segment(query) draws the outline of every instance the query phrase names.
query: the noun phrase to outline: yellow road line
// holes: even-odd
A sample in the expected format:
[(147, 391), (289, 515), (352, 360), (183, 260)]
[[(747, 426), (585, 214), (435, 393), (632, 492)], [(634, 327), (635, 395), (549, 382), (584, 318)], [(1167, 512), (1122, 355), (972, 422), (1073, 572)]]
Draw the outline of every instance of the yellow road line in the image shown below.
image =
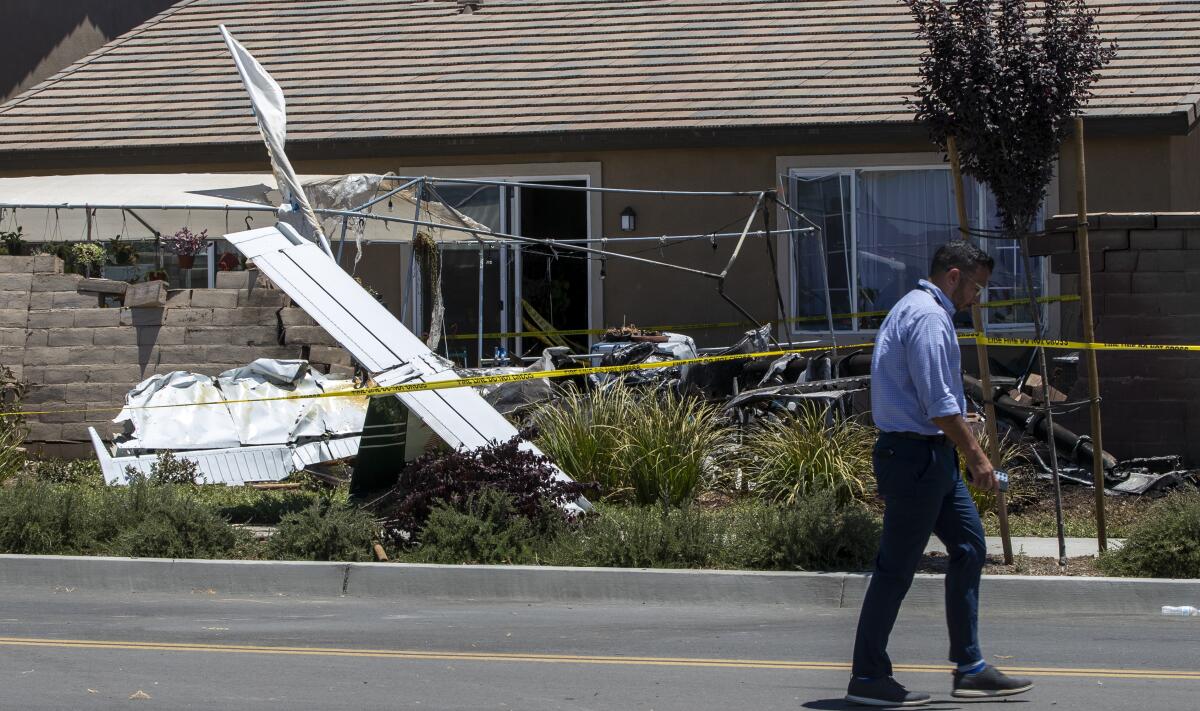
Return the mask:
[[(850, 664), (842, 662), (690, 658), (509, 653), (487, 653), (370, 649), (181, 643), (0, 637), (0, 646), (72, 649), (220, 653), (368, 658), (451, 661), (550, 663), (641, 666), (661, 666), (776, 670), (849, 671)], [(1200, 681), (1200, 671), (1082, 668), (1030, 667), (1005, 667), (1006, 671), (1032, 676), (1039, 676)], [(896, 665), (896, 671), (912, 673), (949, 673), (948, 665)]]

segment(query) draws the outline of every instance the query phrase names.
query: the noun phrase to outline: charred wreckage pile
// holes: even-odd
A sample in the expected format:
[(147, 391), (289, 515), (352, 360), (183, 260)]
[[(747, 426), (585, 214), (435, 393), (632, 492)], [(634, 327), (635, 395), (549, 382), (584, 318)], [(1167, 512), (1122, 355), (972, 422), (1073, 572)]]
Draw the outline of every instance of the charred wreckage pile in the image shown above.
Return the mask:
[[(229, 411), (240, 413), (223, 427), (193, 421), (205, 410), (137, 410), (170, 402), (228, 400), (323, 392), (351, 387), (353, 381), (335, 381), (308, 370), (306, 362), (262, 360), (214, 378), (181, 372), (154, 376), (133, 389), (125, 400), (132, 409), (117, 418), (127, 432), (114, 438), (112, 454), (93, 432), (98, 455), (111, 481), (123, 479), (128, 464), (144, 470), (151, 466), (157, 449), (180, 449), (179, 432), (225, 433), (218, 443), (182, 441), (183, 456), (198, 462), (206, 480), (234, 484), (282, 479), (295, 469), (323, 470), (331, 461), (353, 462), (357, 469), (390, 470), (397, 459), (407, 462), (420, 454), (434, 434), (388, 398), (358, 399), (273, 400)], [(701, 398), (721, 404), (731, 422), (744, 427), (763, 420), (778, 419), (806, 408), (818, 408), (828, 419), (851, 418), (870, 424), (870, 350), (795, 343), (788, 348), (804, 352), (756, 358), (752, 354), (781, 350), (766, 327), (749, 331), (731, 347), (701, 351), (690, 336), (625, 327), (609, 330), (585, 356), (571, 353), (568, 347), (548, 347), (530, 365), (459, 369), (438, 358), (460, 378), (524, 374), (525, 378), (475, 387), (484, 402), (511, 421), (521, 422), (532, 408), (556, 400), (568, 387), (588, 391), (621, 385)], [(1000, 442), (1017, 444), (1037, 478), (1051, 479), (1052, 471), (1041, 382), (1030, 358), (1026, 372), (991, 376)], [(1200, 470), (1185, 468), (1182, 456), (1170, 455), (1119, 460), (1106, 452), (1102, 454), (1107, 495), (1161, 495), (1179, 486), (1200, 486)], [(1057, 422), (1053, 426), (1060, 481), (1092, 488), (1093, 441)], [(1078, 354), (1056, 357), (1050, 380), (1050, 405), (1056, 415), (1087, 407), (1088, 403), (1067, 401), (1077, 379)], [(528, 378), (528, 374), (600, 366), (627, 366), (653, 363), (652, 368)], [(979, 379), (964, 373), (964, 391), (979, 413), (986, 397)], [(223, 409), (202, 415), (207, 420), (231, 417)], [(372, 381), (369, 371), (360, 367), (359, 383)], [(703, 356), (730, 356), (705, 362)]]
[[(741, 426), (766, 418), (778, 418), (808, 405), (823, 408), (830, 418), (848, 417), (870, 422), (870, 350), (854, 347), (812, 351), (768, 358), (729, 359), (710, 363), (684, 363), (618, 375), (596, 374), (573, 378), (577, 387), (601, 389), (619, 380), (627, 385), (672, 391), (723, 403), (726, 414)], [(1034, 371), (1034, 361), (1030, 358), (1025, 372), (991, 376), (1000, 441), (1019, 444), (1037, 478), (1050, 479), (1052, 475), (1040, 375)], [(1102, 452), (1106, 494), (1159, 496), (1181, 485), (1200, 486), (1200, 469), (1187, 469), (1180, 454), (1119, 460), (1108, 452)], [(601, 366), (683, 361), (701, 356), (691, 337), (625, 327), (609, 330), (593, 350)], [(1064, 483), (1093, 488), (1092, 465), (1095, 451), (1091, 439), (1055, 422), (1053, 428), (1060, 478)], [(485, 398), (505, 414), (512, 415), (524, 407), (554, 398), (557, 391), (549, 379), (496, 385), (485, 390)], [(1049, 389), (1051, 410), (1057, 415), (1088, 407), (1087, 401), (1070, 402), (1066, 394), (1076, 389), (1078, 353), (1054, 357)], [(495, 368), (462, 372), (464, 376), (579, 367), (577, 361), (562, 348), (547, 348), (540, 360), (527, 368)], [(748, 332), (733, 346), (704, 355), (734, 355), (767, 352), (779, 348), (771, 341), (770, 326)], [(981, 413), (987, 396), (979, 379), (964, 372), (964, 390), (974, 410)]]

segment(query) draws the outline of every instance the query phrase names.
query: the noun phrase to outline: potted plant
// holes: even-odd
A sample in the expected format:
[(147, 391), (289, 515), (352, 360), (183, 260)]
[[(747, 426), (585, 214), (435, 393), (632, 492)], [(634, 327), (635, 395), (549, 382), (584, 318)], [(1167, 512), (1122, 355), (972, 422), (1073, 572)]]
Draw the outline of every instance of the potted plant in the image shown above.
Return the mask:
[(138, 260), (138, 255), (136, 249), (133, 244), (127, 242), (121, 243), (122, 236), (118, 235), (108, 241), (108, 251), (112, 264), (116, 266), (132, 266), (137, 264)]
[(138, 254), (134, 245), (128, 242), (122, 242), (122, 236), (118, 235), (109, 241), (107, 247), (110, 264), (103, 267), (103, 276), (106, 278), (127, 281), (132, 281), (137, 279), (139, 275), (137, 264), (138, 260)]
[(18, 225), (15, 231), (0, 231), (0, 240), (3, 244), (7, 254), (13, 256), (19, 256), (24, 254), (25, 246), (22, 233), (23, 228)]
[(194, 264), (195, 255), (205, 251), (207, 244), (207, 228), (199, 233), (193, 233), (185, 225), (172, 236), (164, 239), (165, 246), (178, 256), (179, 265), (181, 269), (190, 269)]
[(226, 251), (220, 257), (217, 263), (217, 271), (237, 271), (241, 266), (238, 256), (232, 252)]
[(91, 277), (94, 269), (104, 265), (108, 256), (104, 246), (95, 242), (82, 242), (71, 245), (70, 254), (76, 269), (83, 269), (84, 276)]

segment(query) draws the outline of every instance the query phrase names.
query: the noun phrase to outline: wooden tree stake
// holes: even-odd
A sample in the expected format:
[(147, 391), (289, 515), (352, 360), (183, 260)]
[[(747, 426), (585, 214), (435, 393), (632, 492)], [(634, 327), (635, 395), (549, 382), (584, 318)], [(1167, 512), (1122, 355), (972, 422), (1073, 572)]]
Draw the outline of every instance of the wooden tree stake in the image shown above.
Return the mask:
[[(985, 423), (989, 458), (994, 467), (1000, 467), (1000, 457), (999, 440), (994, 403), (994, 390), (991, 383), (987, 344), (976, 342), (976, 349), (981, 387), (984, 393)], [(968, 240), (970, 236), (960, 162), (956, 143), (954, 137), (947, 137), (947, 149), (951, 165), (960, 234), (963, 240)], [(1007, 511), (1006, 497), (1004, 492), (997, 492), (996, 503), (1003, 549), (1004, 563), (1010, 566), (1013, 562), (1013, 556)], [(972, 327), (976, 333), (984, 333), (984, 323), (979, 303), (972, 306)]]
[[(1095, 342), (1089, 235), (1086, 193), (1086, 172), (1082, 116), (1075, 118), (1075, 130), (1077, 161), (1077, 224), (1076, 239), (1079, 256), (1083, 335), (1085, 342)], [(1095, 494), (1095, 512), (1099, 551), (1107, 551), (1105, 507), (1104, 471), (1098, 366), (1095, 350), (1085, 349), (1089, 390), (1091, 435), (1093, 447), (1093, 471)]]

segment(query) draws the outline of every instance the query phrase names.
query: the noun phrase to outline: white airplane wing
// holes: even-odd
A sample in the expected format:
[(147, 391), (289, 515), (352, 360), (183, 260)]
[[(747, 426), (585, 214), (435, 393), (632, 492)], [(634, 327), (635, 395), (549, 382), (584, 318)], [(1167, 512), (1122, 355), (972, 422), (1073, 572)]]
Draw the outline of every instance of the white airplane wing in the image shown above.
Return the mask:
[[(441, 359), (313, 243), (285, 236), (277, 226), (224, 235), (236, 248), (358, 360), (380, 386), (459, 379), (449, 362)], [(511, 439), (518, 434), (515, 428), (472, 387), (399, 393), (400, 401), (451, 447), (474, 449)], [(524, 442), (522, 448), (542, 454), (532, 443)], [(569, 482), (569, 477), (555, 467), (556, 477)]]

